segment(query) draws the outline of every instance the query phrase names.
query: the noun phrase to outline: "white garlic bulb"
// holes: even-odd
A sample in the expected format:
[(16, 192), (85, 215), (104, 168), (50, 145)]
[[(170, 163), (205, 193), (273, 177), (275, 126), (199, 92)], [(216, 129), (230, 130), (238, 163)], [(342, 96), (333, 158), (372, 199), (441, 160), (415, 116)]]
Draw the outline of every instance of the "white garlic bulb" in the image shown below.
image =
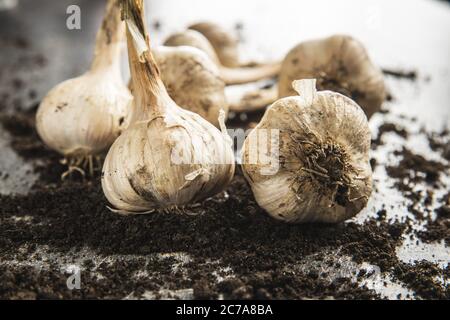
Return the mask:
[(188, 29), (197, 31), (203, 35), (208, 41), (214, 49), (221, 64), (226, 67), (233, 68), (239, 67), (242, 65), (239, 58), (239, 53), (238, 46), (239, 42), (237, 37), (227, 30), (218, 25), (214, 23), (204, 21), (206, 22), (200, 22), (190, 25)]
[(39, 106), (36, 117), (36, 124), (38, 133), (46, 145), (62, 154), (69, 161), (69, 165), (78, 165), (87, 158), (92, 166), (92, 158), (108, 149), (126, 124), (128, 107), (132, 100), (131, 94), (121, 78), (120, 63), (120, 54), (124, 30), (124, 26), (120, 18), (120, 8), (116, 0), (109, 0), (107, 6), (105, 17), (97, 36), (94, 60), (89, 71), (79, 77), (64, 81), (55, 87), (48, 93)]
[(291, 49), (284, 59), (279, 74), (279, 86), (268, 89), (259, 89), (249, 92), (244, 96), (236, 101), (231, 101), (229, 109), (235, 112), (243, 112), (259, 110), (265, 108), (278, 99), (295, 95), (296, 93), (291, 84), (295, 79), (312, 78), (317, 78), (317, 86), (319, 90), (330, 90), (341, 93), (357, 102), (369, 118), (376, 112), (380, 110), (381, 106), (385, 99), (386, 93), (383, 74), (380, 68), (372, 63), (363, 45), (353, 37), (342, 35), (336, 35), (325, 38), (303, 42)]
[(355, 102), (341, 94), (330, 91), (316, 91), (315, 80), (302, 80), (293, 82), (293, 88), (301, 95), (280, 99), (269, 107), (261, 121), (245, 140), (242, 151), (242, 169), (251, 187), (257, 202), (263, 208), (274, 218), (288, 222), (315, 222), (336, 223), (351, 218), (366, 206), (372, 190), (372, 173), (369, 161), (369, 153), (371, 137), (367, 119), (363, 111)]
[(106, 197), (119, 213), (126, 214), (147, 213), (157, 209), (162, 209), (186, 205), (210, 197), (223, 190), (234, 176), (234, 156), (224, 123), (224, 113), (221, 113), (221, 131), (197, 114), (180, 108), (169, 96), (160, 77), (158, 68), (150, 51), (148, 37), (144, 23), (143, 0), (125, 0), (122, 13), (127, 25), (128, 49), (135, 101), (130, 125), (112, 145), (105, 160), (102, 175), (102, 187)]
[(185, 109), (195, 112), (213, 124), (218, 127), (219, 110), (224, 110), (225, 116), (228, 112), (228, 104), (225, 95), (225, 83), (220, 77), (218, 68), (208, 57), (204, 52), (195, 48), (187, 46), (175, 47), (169, 47), (161, 46), (152, 51), (161, 72), (161, 78), (171, 98), (180, 106)]
[(184, 30), (186, 31), (176, 33), (167, 38), (163, 45), (172, 47), (181, 46), (188, 46), (196, 48), (205, 52), (212, 61), (216, 64), (219, 69), (220, 75), (227, 85), (236, 84), (243, 84), (257, 81), (262, 79), (274, 77), (279, 73), (281, 66), (281, 62), (272, 62), (261, 64), (257, 64), (253, 66), (238, 66), (237, 63), (232, 63), (233, 66), (223, 64), (219, 54), (204, 35), (197, 31), (193, 30)]
[(345, 95), (351, 98), (361, 106), (369, 118), (380, 109), (386, 95), (383, 75), (381, 69), (372, 63), (363, 45), (353, 37), (342, 35), (335, 35), (326, 38), (304, 42), (291, 49), (284, 59), (280, 72), (279, 83), (279, 98), (291, 96), (296, 94), (291, 85), (295, 79), (316, 78), (318, 90), (331, 90)]

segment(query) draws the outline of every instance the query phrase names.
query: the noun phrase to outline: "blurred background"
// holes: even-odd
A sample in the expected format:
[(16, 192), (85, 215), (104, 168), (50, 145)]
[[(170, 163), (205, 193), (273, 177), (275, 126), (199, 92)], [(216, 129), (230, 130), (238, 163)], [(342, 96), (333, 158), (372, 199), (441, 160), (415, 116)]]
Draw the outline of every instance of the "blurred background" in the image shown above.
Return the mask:
[[(340, 0), (297, 1), (287, 0), (230, 0), (224, 1), (192, 0), (188, 1), (176, 0), (147, 0), (147, 15), (153, 43), (158, 44), (163, 42), (166, 36), (173, 32), (182, 30), (190, 23), (202, 20), (214, 21), (237, 33), (241, 40), (241, 54), (244, 59), (281, 59), (291, 47), (304, 40), (339, 33), (351, 34), (365, 44), (372, 59), (382, 67), (410, 70), (414, 69), (435, 82), (431, 94), (436, 102), (443, 105), (436, 108), (440, 115), (422, 115), (432, 122), (438, 118), (449, 118), (450, 93), (448, 79), (450, 64), (450, 6), (448, 1), (426, 0)], [(84, 72), (89, 64), (92, 57), (95, 35), (102, 18), (104, 6), (104, 0), (0, 0), (0, 36), (3, 40), (0, 44), (0, 64), (5, 75), (17, 56), (17, 47), (5, 45), (5, 39), (25, 38), (32, 51), (41, 53), (46, 60), (46, 69), (34, 74), (30, 72), (25, 76), (35, 81), (36, 102), (56, 83)], [(77, 4), (81, 11), (81, 30), (68, 30), (66, 26), (67, 6)], [(0, 81), (2, 86), (7, 86), (11, 79), (3, 77)], [(14, 73), (31, 71), (25, 68)]]

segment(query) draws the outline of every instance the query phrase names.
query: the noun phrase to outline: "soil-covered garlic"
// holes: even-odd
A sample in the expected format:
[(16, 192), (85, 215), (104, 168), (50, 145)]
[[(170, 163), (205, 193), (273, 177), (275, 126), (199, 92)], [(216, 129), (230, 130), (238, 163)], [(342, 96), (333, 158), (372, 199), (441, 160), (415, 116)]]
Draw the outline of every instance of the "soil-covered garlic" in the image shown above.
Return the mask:
[(108, 0), (104, 19), (96, 38), (95, 56), (89, 71), (79, 77), (67, 80), (57, 85), (48, 93), (39, 106), (36, 117), (36, 125), (38, 133), (46, 145), (62, 154), (68, 161), (70, 170), (88, 164), (92, 172), (93, 158), (108, 149), (120, 133), (126, 123), (128, 107), (132, 100), (132, 96), (122, 80), (120, 68), (120, 53), (123, 45), (124, 25), (120, 18), (120, 7), (117, 0)]
[(223, 111), (220, 120), (222, 132), (197, 114), (180, 108), (170, 97), (161, 79), (158, 68), (149, 47), (149, 39), (144, 23), (143, 0), (124, 0), (123, 15), (127, 28), (128, 49), (134, 96), (134, 108), (131, 119), (131, 124), (112, 145), (105, 160), (102, 175), (102, 187), (106, 197), (119, 213), (130, 214), (152, 212), (157, 209), (163, 209), (181, 206), (198, 201), (214, 195), (225, 188), (234, 175), (234, 156), (231, 146), (231, 140), (226, 131)]
[(225, 83), (221, 78), (217, 67), (207, 56), (204, 52), (195, 48), (186, 46), (178, 47), (172, 47), (160, 46), (153, 50), (154, 55), (161, 73), (162, 80), (171, 98), (180, 106), (185, 109), (195, 112), (213, 124), (218, 127), (219, 125), (218, 119), (220, 110), (224, 111), (226, 116), (228, 109), (228, 104), (225, 95)]
[(326, 38), (304, 42), (291, 49), (284, 59), (280, 72), (279, 83), (279, 98), (291, 96), (297, 94), (291, 85), (295, 79), (316, 78), (318, 90), (332, 90), (351, 98), (359, 104), (369, 118), (376, 112), (379, 111), (386, 96), (384, 78), (381, 69), (372, 63), (363, 45), (352, 37), (344, 35), (336, 35)]
[(339, 93), (328, 91), (316, 91), (316, 80), (294, 81), (293, 86), (300, 96), (292, 96), (278, 100), (268, 108), (261, 121), (245, 140), (242, 152), (242, 169), (251, 187), (257, 202), (263, 208), (274, 218), (288, 222), (314, 222), (337, 223), (353, 217), (366, 206), (372, 190), (372, 173), (369, 161), (369, 153), (371, 138), (367, 118), (362, 109), (351, 99)]
[(181, 32), (175, 33), (168, 37), (164, 43), (164, 45), (173, 47), (178, 46), (190, 46), (201, 50), (206, 53), (209, 57), (218, 67), (222, 78), (226, 84), (242, 84), (257, 81), (266, 78), (270, 78), (276, 76), (280, 70), (281, 64), (280, 62), (267, 63), (261, 64), (256, 64), (252, 66), (241, 66), (236, 63), (232, 64), (230, 63), (224, 64), (219, 53), (216, 49), (204, 35), (195, 30), (186, 30)]

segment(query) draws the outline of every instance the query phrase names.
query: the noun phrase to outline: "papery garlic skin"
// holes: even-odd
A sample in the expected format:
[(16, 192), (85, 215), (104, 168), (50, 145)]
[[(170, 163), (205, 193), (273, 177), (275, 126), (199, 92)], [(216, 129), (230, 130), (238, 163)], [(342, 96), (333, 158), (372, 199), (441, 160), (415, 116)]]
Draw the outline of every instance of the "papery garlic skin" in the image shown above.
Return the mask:
[(153, 52), (160, 70), (163, 82), (171, 98), (180, 106), (185, 109), (195, 112), (211, 123), (218, 127), (219, 125), (218, 119), (220, 110), (228, 114), (228, 104), (225, 95), (225, 83), (221, 78), (217, 67), (208, 57), (205, 53), (195, 48), (186, 46), (178, 47), (166, 47), (162, 46), (156, 48)]
[(211, 44), (215, 51), (222, 65), (228, 67), (232, 68), (239, 67), (240, 65), (238, 47), (238, 39), (232, 34), (218, 25), (214, 23), (208, 22), (200, 22), (192, 25), (187, 28), (193, 30), (194, 30), (204, 35), (208, 40)]
[(280, 72), (279, 83), (279, 98), (291, 96), (297, 94), (291, 85), (295, 79), (317, 78), (317, 86), (319, 90), (332, 90), (343, 94), (351, 98), (361, 106), (369, 119), (376, 112), (380, 110), (382, 104), (386, 97), (384, 78), (381, 69), (372, 63), (363, 45), (353, 37), (342, 35), (336, 35), (326, 38), (304, 42), (291, 49), (284, 59)]
[[(372, 191), (372, 174), (369, 158), (371, 136), (366, 115), (354, 101), (336, 92), (326, 91), (315, 92), (315, 80), (294, 81), (294, 86), (300, 95), (280, 99), (270, 106), (261, 121), (245, 140), (242, 151), (242, 169), (258, 203), (264, 209), (274, 218), (288, 222), (298, 223), (311, 222), (337, 223), (353, 217), (365, 207)], [(261, 135), (273, 129), (279, 130), (278, 144), (279, 152), (268, 154), (257, 142)], [(277, 172), (271, 172), (269, 166), (278, 161), (279, 165)], [(270, 161), (260, 162), (264, 157), (269, 157)]]
[(115, 81), (109, 70), (101, 72), (89, 72), (80, 77), (64, 81), (51, 90), (40, 104), (36, 117), (36, 125), (38, 133), (46, 145), (67, 157), (85, 157), (98, 154), (106, 150), (119, 135), (125, 124), (129, 105), (132, 101), (132, 97), (128, 89), (119, 81)]
[(114, 143), (109, 151), (104, 163), (102, 178), (102, 185), (104, 193), (109, 202), (122, 214), (144, 213), (154, 210), (181, 206), (199, 201), (214, 195), (223, 190), (232, 179), (234, 172), (234, 156), (230, 145), (225, 136), (208, 122), (198, 115), (175, 106), (170, 116), (163, 116), (135, 123), (122, 134)]
[(279, 73), (281, 66), (281, 62), (272, 62), (260, 64), (256, 64), (251, 66), (241, 66), (236, 63), (234, 67), (231, 67), (223, 64), (219, 58), (218, 53), (205, 36), (199, 32), (194, 30), (184, 30), (186, 31), (176, 33), (168, 37), (164, 43), (165, 46), (175, 47), (182, 46), (187, 46), (196, 48), (204, 52), (217, 66), (221, 77), (227, 85), (243, 84), (257, 81), (262, 79), (274, 77)]
[(235, 166), (231, 140), (226, 131), (224, 122), (225, 116), (224, 112), (219, 112), (221, 131), (199, 115), (179, 107), (169, 95), (160, 77), (160, 73), (150, 49), (149, 39), (144, 22), (143, 0), (124, 0), (123, 15), (127, 25), (127, 39), (134, 98), (133, 109), (130, 125), (112, 145), (105, 159), (102, 174), (102, 188), (107, 199), (114, 207), (113, 211), (123, 214), (136, 214), (153, 212), (158, 209), (168, 209), (193, 203), (212, 196), (224, 190), (233, 177)]
[(46, 145), (62, 154), (69, 159), (80, 159), (89, 158), (107, 150), (127, 124), (129, 106), (133, 98), (121, 78), (120, 63), (120, 52), (122, 48), (122, 40), (124, 32), (124, 26), (120, 18), (120, 11), (117, 0), (109, 0), (107, 6), (105, 17), (97, 36), (95, 52), (95, 56), (90, 70), (81, 76), (62, 82), (49, 91), (40, 104), (36, 116), (36, 125), (38, 133)]
[(198, 49), (202, 51), (217, 65), (221, 65), (221, 62), (217, 55), (215, 50), (209, 41), (202, 34), (197, 31), (188, 29), (184, 31), (171, 34), (164, 42), (164, 46), (172, 47), (185, 46), (190, 46)]

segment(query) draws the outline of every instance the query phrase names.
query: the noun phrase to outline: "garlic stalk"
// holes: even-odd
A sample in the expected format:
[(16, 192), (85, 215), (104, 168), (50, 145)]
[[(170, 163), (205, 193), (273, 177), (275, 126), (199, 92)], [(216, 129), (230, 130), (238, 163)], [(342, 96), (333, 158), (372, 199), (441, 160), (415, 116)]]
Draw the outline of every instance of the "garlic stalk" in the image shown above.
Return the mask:
[(170, 97), (160, 77), (160, 73), (150, 49), (149, 39), (144, 23), (143, 0), (123, 0), (122, 18), (126, 21), (129, 59), (135, 101), (130, 125), (112, 145), (105, 159), (102, 176), (102, 187), (106, 197), (118, 213), (127, 214), (147, 213), (159, 209), (166, 209), (193, 203), (214, 195), (223, 190), (233, 177), (234, 171), (234, 158), (230, 138), (227, 134), (224, 122), (224, 112), (220, 116), (220, 120), (222, 132), (197, 114), (180, 108)]
[[(257, 81), (262, 79), (276, 76), (280, 70), (281, 64), (280, 62), (268, 63), (259, 65), (244, 67), (238, 65), (237, 62), (231, 63), (232, 58), (226, 59), (222, 57), (229, 55), (228, 54), (220, 55), (218, 51), (212, 45), (204, 35), (195, 30), (185, 30), (185, 31), (173, 34), (164, 42), (164, 46), (189, 46), (197, 48), (203, 51), (215, 62), (219, 69), (222, 78), (226, 84), (242, 84)], [(226, 52), (231, 51), (227, 49), (221, 48)], [(229, 62), (224, 65), (224, 59)]]
[(352, 100), (339, 93), (328, 91), (316, 91), (316, 80), (301, 80), (293, 82), (293, 87), (300, 96), (292, 96), (278, 100), (267, 109), (261, 121), (245, 140), (242, 151), (242, 168), (245, 176), (251, 187), (257, 202), (263, 208), (274, 218), (288, 222), (314, 222), (337, 223), (353, 217), (366, 206), (372, 190), (372, 173), (369, 161), (369, 155), (371, 136), (367, 119), (362, 109)]
[(64, 176), (74, 170), (83, 171), (77, 167), (88, 165), (92, 174), (93, 168), (93, 160), (100, 154), (109, 148), (126, 124), (127, 109), (132, 97), (121, 77), (120, 64), (120, 55), (125, 27), (120, 19), (120, 8), (116, 0), (108, 0), (104, 19), (96, 38), (95, 55), (90, 70), (79, 77), (67, 80), (59, 84), (48, 93), (39, 106), (36, 117), (36, 124), (38, 133), (46, 145), (62, 154), (66, 159), (69, 165), (69, 169)]

